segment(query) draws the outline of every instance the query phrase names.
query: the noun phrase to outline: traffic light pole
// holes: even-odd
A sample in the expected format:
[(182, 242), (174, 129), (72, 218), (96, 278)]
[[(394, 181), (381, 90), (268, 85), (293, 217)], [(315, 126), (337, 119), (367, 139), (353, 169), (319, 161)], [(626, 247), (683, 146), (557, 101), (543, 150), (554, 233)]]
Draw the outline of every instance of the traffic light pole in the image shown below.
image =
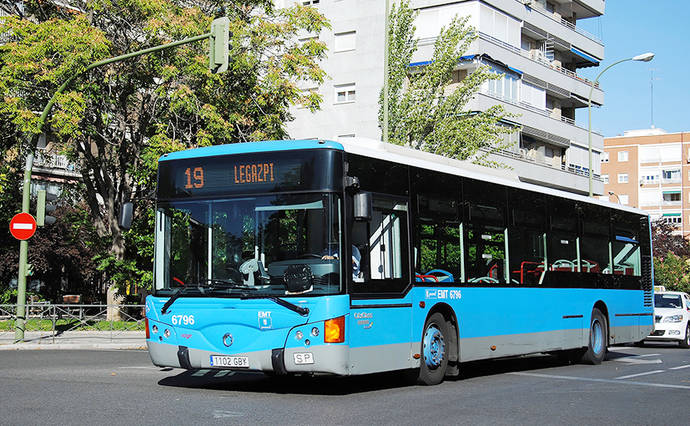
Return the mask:
[[(49, 114), (58, 96), (79, 76), (95, 68), (117, 62), (179, 46), (211, 38), (210, 54), (212, 71), (223, 71), (227, 69), (227, 55), (223, 58), (218, 58), (218, 53), (224, 50), (219, 48), (213, 40), (220, 38), (220, 42), (226, 42), (230, 38), (227, 34), (229, 26), (228, 18), (219, 18), (213, 21), (211, 32), (162, 45), (95, 62), (87, 67), (80, 73), (76, 73), (64, 82), (53, 95), (45, 107), (38, 121), (36, 134), (40, 135)], [(20, 243), (17, 300), (17, 310), (15, 326), (15, 344), (24, 340), (26, 313), (26, 285), (28, 254), (28, 241), (23, 239)], [(29, 213), (30, 207), (30, 187), (35, 145), (27, 156), (25, 167), (22, 194), (22, 212)], [(213, 69), (214, 65), (218, 65), (218, 69)]]

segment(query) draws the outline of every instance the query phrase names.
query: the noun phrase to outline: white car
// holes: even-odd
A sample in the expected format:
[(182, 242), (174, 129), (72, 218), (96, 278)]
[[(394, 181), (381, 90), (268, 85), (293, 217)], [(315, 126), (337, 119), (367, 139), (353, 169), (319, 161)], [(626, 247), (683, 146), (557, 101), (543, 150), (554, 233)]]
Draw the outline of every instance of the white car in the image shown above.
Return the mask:
[(682, 348), (690, 348), (690, 297), (687, 293), (671, 291), (657, 291), (654, 295), (654, 331), (644, 341), (677, 341)]

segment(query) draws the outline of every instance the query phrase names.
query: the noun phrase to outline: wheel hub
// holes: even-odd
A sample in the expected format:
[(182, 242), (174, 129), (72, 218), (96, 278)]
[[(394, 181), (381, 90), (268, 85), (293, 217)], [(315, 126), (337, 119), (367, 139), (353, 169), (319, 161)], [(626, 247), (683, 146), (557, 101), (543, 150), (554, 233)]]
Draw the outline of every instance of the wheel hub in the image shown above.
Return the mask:
[(442, 332), (433, 324), (427, 328), (424, 337), (424, 345), (423, 350), (425, 363), (429, 369), (436, 369), (442, 364), (445, 351), (445, 343)]

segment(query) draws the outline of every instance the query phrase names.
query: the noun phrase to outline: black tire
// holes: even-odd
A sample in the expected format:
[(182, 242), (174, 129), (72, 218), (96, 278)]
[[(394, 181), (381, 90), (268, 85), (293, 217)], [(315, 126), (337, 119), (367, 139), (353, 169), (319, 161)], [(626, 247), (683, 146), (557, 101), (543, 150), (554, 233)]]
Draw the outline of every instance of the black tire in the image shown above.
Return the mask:
[(448, 362), (449, 327), (443, 315), (437, 312), (430, 316), (426, 322), (423, 331), (421, 343), (421, 363), (417, 379), (417, 383), (423, 385), (435, 385), (442, 382), (446, 373)]
[(685, 336), (683, 340), (679, 341), (679, 344), (680, 348), (686, 348), (684, 349), (690, 348), (690, 325), (689, 323), (686, 327), (686, 329)]
[(601, 312), (598, 308), (594, 308), (591, 317), (589, 331), (589, 343), (586, 351), (582, 357), (582, 361), (589, 364), (596, 365), (600, 364), (606, 357), (608, 346), (608, 329), (606, 317)]

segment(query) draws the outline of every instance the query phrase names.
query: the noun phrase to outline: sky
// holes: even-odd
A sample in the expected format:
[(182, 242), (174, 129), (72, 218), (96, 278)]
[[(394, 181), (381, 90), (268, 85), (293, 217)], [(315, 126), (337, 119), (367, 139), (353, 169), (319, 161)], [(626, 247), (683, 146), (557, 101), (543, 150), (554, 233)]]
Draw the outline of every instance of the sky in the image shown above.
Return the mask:
[[(655, 58), (649, 63), (629, 61), (614, 66), (600, 77), (600, 85), (604, 91), (604, 106), (592, 109), (592, 128), (599, 131), (606, 137), (622, 135), (625, 130), (648, 129), (653, 125), (670, 133), (690, 130), (690, 28), (690, 0), (606, 0), (605, 13), (602, 17), (579, 20), (577, 25), (603, 39), (605, 59), (599, 67), (578, 69), (578, 74), (593, 81), (599, 72), (615, 61), (647, 52), (655, 53)], [(588, 123), (587, 108), (577, 109), (576, 118), (577, 124), (586, 128)], [(651, 83), (653, 83), (653, 124), (652, 119), (652, 107)]]

